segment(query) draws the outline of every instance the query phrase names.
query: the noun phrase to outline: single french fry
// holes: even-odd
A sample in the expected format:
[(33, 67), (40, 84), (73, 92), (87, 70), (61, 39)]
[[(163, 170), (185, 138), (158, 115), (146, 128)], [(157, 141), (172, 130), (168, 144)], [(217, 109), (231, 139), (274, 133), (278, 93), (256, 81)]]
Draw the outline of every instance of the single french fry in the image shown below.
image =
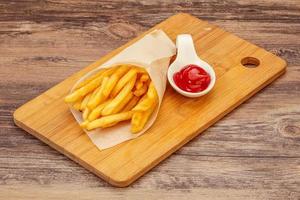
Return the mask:
[(103, 93), (104, 97), (106, 97), (107, 98), (110, 94), (117, 83), (122, 76), (129, 70), (129, 66), (127, 65), (123, 65), (121, 66), (113, 73), (109, 79), (107, 84), (105, 88), (103, 89)]
[(142, 118), (142, 112), (141, 112), (137, 111), (139, 112), (134, 112), (131, 119), (131, 131), (132, 133), (136, 133), (139, 132), (141, 126), (140, 126)]
[(125, 121), (131, 119), (133, 112), (131, 111), (127, 111), (129, 112), (124, 112), (111, 115), (103, 117), (101, 117), (101, 118), (88, 123), (87, 124), (85, 127), (87, 130), (91, 130), (97, 128), (101, 128), (106, 127), (106, 126), (111, 124), (116, 123), (123, 121)]
[(137, 72), (137, 69), (133, 68), (132, 68), (121, 78), (113, 89), (111, 93), (111, 97), (115, 97), (125, 85), (128, 82), (135, 76), (136, 76)]
[(101, 113), (103, 109), (107, 104), (111, 102), (111, 100), (107, 100), (109, 101), (106, 101), (97, 106), (96, 108), (91, 111), (88, 117), (88, 120), (91, 121), (92, 121), (100, 117), (101, 115)]
[(140, 78), (141, 83), (142, 82), (145, 82), (149, 80), (150, 79), (148, 74), (143, 74)]
[(104, 77), (101, 85), (99, 91), (95, 94), (93, 98), (90, 98), (87, 104), (87, 109), (88, 107), (91, 111), (92, 110), (98, 105), (106, 100), (106, 98), (103, 93), (104, 88), (107, 86), (109, 78), (108, 77)]
[(155, 109), (155, 108), (157, 104), (158, 103), (154, 103), (148, 110), (141, 112), (135, 112), (132, 117), (131, 124), (131, 132), (133, 133), (137, 133), (141, 131), (145, 126), (151, 115)]
[(109, 76), (113, 73), (114, 69), (115, 68), (110, 68), (106, 69), (101, 69), (101, 70), (97, 72), (93, 75), (87, 78), (78, 84), (75, 89), (78, 89), (82, 87), (90, 82), (95, 79), (99, 77), (100, 76)]
[(132, 110), (135, 111), (140, 111), (140, 112), (148, 110), (156, 101), (155, 99), (150, 98), (146, 95), (144, 95), (138, 103)]
[(81, 103), (80, 110), (83, 111), (85, 109), (88, 102), (92, 94), (93, 93), (88, 93), (90, 94), (87, 94), (84, 98)]
[(147, 92), (147, 84), (143, 84), (141, 88), (134, 91), (134, 95), (137, 96), (141, 96)]
[(83, 120), (87, 120), (88, 116), (90, 112), (89, 108), (85, 108), (82, 115)]
[(141, 97), (135, 96), (134, 95), (131, 99), (122, 110), (122, 112), (130, 111), (138, 102), (140, 98)]
[(152, 81), (151, 81), (148, 88), (147, 95), (148, 97), (154, 99), (158, 99), (158, 95), (156, 90)]
[(83, 97), (98, 87), (101, 83), (103, 78), (101, 77), (99, 77), (93, 80), (89, 83), (82, 87), (76, 90), (70, 94), (65, 97), (65, 102), (70, 103), (75, 102)]
[(127, 96), (131, 94), (132, 96), (132, 92), (131, 91), (134, 86), (134, 85), (136, 78), (136, 74), (123, 88), (117, 96), (107, 105), (105, 107), (100, 114), (104, 116), (114, 114), (122, 109), (130, 99), (127, 98)]

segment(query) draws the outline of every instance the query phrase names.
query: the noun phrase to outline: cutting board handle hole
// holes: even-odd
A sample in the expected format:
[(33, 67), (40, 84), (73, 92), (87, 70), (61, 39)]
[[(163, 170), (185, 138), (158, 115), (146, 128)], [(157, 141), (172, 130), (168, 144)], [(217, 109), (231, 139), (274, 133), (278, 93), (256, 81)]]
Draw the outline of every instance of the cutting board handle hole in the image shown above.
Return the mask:
[(257, 58), (251, 57), (246, 57), (241, 60), (241, 64), (245, 67), (250, 68), (254, 68), (259, 66), (260, 62)]

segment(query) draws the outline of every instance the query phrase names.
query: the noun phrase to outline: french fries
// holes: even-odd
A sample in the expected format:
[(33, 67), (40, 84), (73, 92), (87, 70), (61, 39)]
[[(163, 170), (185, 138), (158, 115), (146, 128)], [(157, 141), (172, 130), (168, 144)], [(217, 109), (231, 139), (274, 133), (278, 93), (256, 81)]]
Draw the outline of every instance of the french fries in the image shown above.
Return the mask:
[(90, 94), (86, 95), (81, 103), (80, 108), (81, 111), (85, 110), (85, 109), (90, 98), (92, 94), (93, 93), (88, 93)]
[(138, 80), (135, 85), (136, 90), (137, 90), (143, 87), (143, 82), (142, 82), (139, 80)]
[(80, 99), (89, 93), (94, 90), (100, 85), (102, 81), (102, 77), (99, 77), (95, 79), (88, 83), (82, 87), (76, 90), (72, 93), (65, 97), (65, 102), (70, 103), (78, 101)]
[(80, 88), (88, 83), (89, 83), (93, 80), (101, 76), (103, 77), (108, 76), (109, 76), (117, 69), (115, 68), (110, 68), (107, 70), (101, 70), (95, 74), (89, 77), (83, 81), (78, 84), (75, 89), (76, 89)]
[(125, 85), (128, 82), (134, 77), (136, 77), (137, 73), (137, 70), (134, 68), (133, 68), (129, 70), (118, 82), (114, 88), (111, 95), (113, 97), (115, 97)]
[(85, 108), (83, 113), (82, 117), (85, 121), (88, 117), (90, 112), (89, 108)]
[(153, 83), (151, 82), (148, 89), (147, 94), (144, 95), (138, 103), (132, 110), (135, 111), (146, 111), (150, 109), (157, 101), (158, 98), (156, 90)]
[(149, 74), (143, 74), (140, 79), (141, 82), (145, 82), (149, 80), (150, 79), (148, 75)]
[(158, 104), (158, 96), (154, 85), (145, 69), (132, 65), (125, 65), (120, 65), (99, 71), (78, 84), (73, 92), (65, 97), (65, 102), (71, 104), (73, 108), (83, 113), (81, 118), (85, 121), (81, 125), (81, 127), (90, 130), (98, 128), (106, 128), (114, 126), (120, 122), (125, 121), (131, 121), (131, 133), (139, 133), (145, 126)]
[(133, 96), (131, 99), (126, 105), (123, 109), (122, 111), (125, 112), (126, 111), (130, 111), (138, 102), (140, 98), (137, 96)]
[(104, 97), (108, 97), (111, 92), (121, 77), (128, 71), (129, 67), (125, 65), (120, 67), (116, 70), (116, 72), (111, 75), (106, 86), (103, 91), (103, 93)]
[(108, 84), (109, 79), (108, 77), (104, 77), (101, 85), (99, 88), (99, 89), (89, 101), (88, 100), (87, 107), (91, 110), (92, 110), (98, 105), (104, 101), (105, 101), (106, 97), (104, 95), (104, 91)]
[(107, 101), (99, 105), (94, 109), (92, 111), (89, 115), (88, 118), (89, 121), (92, 121), (100, 117), (101, 115), (101, 113), (103, 109), (107, 104), (111, 102), (111, 100)]
[(103, 117), (102, 117), (87, 124), (86, 127), (87, 130), (91, 130), (97, 128), (103, 128), (108, 126), (114, 123), (116, 123), (127, 120), (131, 119), (132, 115), (133, 115), (133, 111), (127, 111), (129, 112), (125, 112), (111, 115)]
[[(116, 113), (123, 108), (130, 99), (131, 98), (127, 99), (128, 95), (132, 95), (132, 93), (131, 91), (134, 85), (135, 80), (135, 76), (131, 81), (126, 84), (126, 85), (121, 91), (102, 111), (102, 115), (106, 116), (107, 115), (114, 114)], [(123, 102), (126, 101), (125, 103)]]

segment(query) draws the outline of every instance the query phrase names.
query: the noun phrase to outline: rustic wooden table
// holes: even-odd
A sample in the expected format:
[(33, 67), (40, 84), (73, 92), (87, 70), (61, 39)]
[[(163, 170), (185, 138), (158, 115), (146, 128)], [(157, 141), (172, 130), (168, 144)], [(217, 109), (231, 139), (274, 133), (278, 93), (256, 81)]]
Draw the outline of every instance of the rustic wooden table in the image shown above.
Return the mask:
[[(276, 0), (240, 1), (236, 0), (216, 1), (170, 1), (103, 1), (58, 0), (40, 1), (9, 1), (1, 0), (0, 5), (0, 199), (117, 199), (121, 198), (132, 199), (285, 199), (300, 199), (300, 36), (300, 0), (290, 0), (286, 1)], [(115, 48), (123, 44), (143, 31), (172, 15), (179, 12), (187, 12), (221, 27), (284, 58), (288, 61), (287, 73), (195, 139), (127, 188), (114, 188), (89, 172), (14, 125), (11, 115), (16, 108)]]

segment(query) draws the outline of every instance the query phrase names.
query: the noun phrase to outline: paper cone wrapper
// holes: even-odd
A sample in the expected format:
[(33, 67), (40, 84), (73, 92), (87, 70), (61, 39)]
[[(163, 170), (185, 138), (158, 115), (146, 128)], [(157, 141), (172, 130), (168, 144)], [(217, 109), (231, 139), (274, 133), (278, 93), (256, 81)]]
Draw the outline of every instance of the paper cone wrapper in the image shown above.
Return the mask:
[[(99, 128), (91, 131), (84, 130), (91, 140), (100, 150), (112, 147), (125, 141), (138, 137), (151, 127), (155, 120), (159, 111), (166, 87), (166, 76), (170, 59), (176, 52), (176, 48), (174, 44), (166, 34), (161, 30), (155, 30), (125, 49), (102, 65), (88, 73), (76, 82), (71, 92), (72, 92), (77, 85), (88, 77), (100, 70), (112, 67), (119, 64), (132, 64), (146, 69), (157, 91), (159, 99), (159, 103), (152, 115), (143, 129), (143, 130), (133, 135), (130, 130), (130, 121), (122, 122), (112, 127), (103, 129)], [(71, 111), (78, 123), (81, 124), (83, 121), (81, 113), (70, 106)]]

